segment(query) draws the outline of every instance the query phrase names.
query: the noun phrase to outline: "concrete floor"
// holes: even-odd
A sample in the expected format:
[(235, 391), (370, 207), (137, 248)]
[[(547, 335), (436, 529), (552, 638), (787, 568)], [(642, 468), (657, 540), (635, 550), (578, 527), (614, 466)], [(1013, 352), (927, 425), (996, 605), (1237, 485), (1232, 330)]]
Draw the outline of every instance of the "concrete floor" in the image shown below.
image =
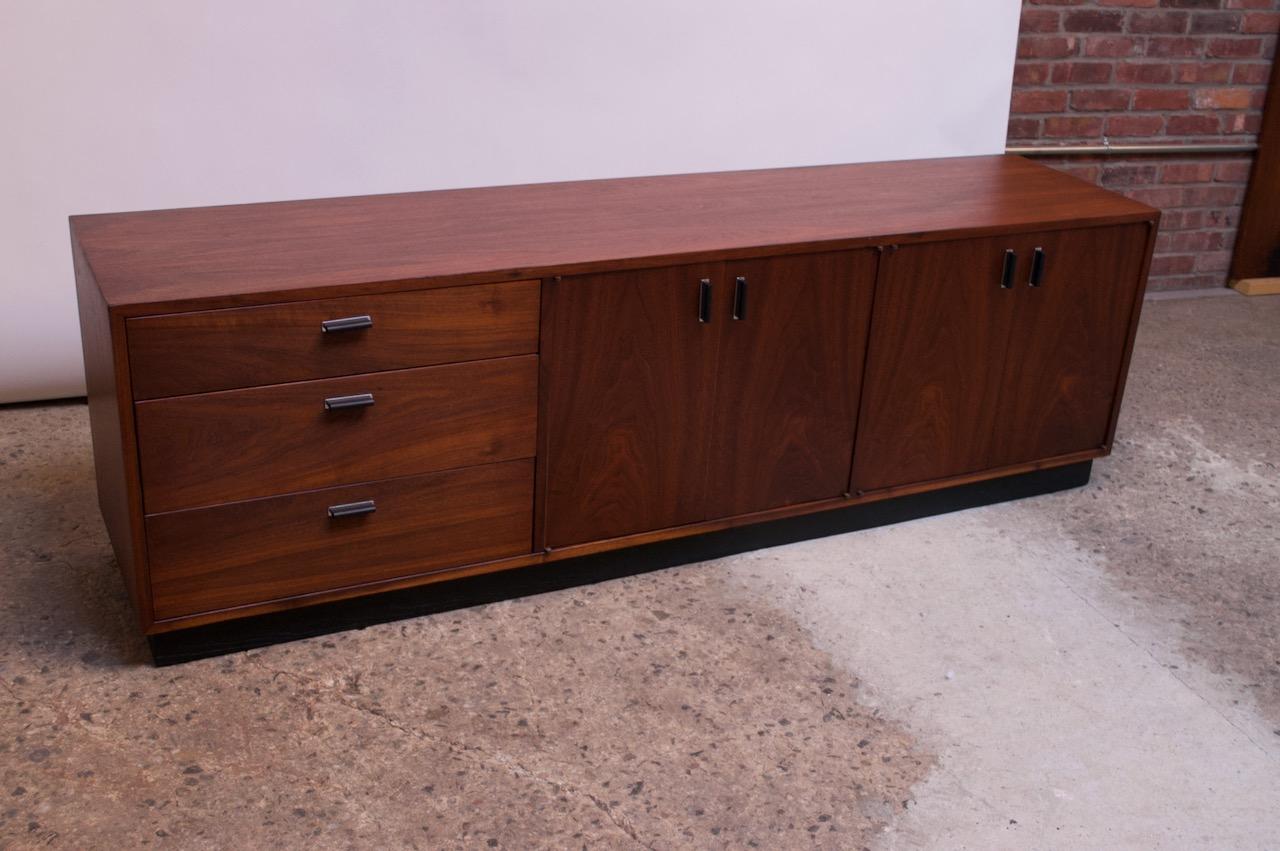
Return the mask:
[(1280, 298), (1228, 297), (1147, 304), (1114, 456), (1096, 463), (1093, 483), (1076, 491), (779, 548), (555, 594), (403, 622), (160, 670), (147, 666), (94, 505), (85, 410), (81, 404), (6, 407), (0, 419), (0, 847), (351, 848), (1278, 848), (1280, 831)]

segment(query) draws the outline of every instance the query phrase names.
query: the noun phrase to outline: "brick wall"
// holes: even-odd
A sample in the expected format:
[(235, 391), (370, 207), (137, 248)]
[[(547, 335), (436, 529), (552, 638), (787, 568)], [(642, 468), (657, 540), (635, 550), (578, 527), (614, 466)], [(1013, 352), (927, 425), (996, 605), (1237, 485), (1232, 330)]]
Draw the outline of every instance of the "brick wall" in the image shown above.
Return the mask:
[[(1069, 144), (1183, 142), (1255, 142), (1280, 19), (1280, 0), (1024, 0), (1008, 136), (1010, 146)], [(1225, 285), (1241, 204), (1252, 159), (1251, 155), (1154, 156), (1045, 158), (1041, 161), (1164, 210), (1149, 289), (1199, 288)]]

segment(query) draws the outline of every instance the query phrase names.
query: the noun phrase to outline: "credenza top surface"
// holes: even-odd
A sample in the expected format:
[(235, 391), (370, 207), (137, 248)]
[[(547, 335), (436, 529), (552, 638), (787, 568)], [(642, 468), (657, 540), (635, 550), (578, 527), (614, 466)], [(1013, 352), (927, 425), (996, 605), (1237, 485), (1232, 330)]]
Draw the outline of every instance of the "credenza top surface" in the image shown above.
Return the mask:
[(776, 246), (823, 248), (926, 234), (961, 235), (1155, 219), (1154, 209), (1017, 156), (990, 156), (580, 181), (82, 216), (73, 216), (70, 223), (108, 306), (180, 308), (193, 301), (221, 307), (262, 302), (264, 293), (287, 299), (325, 296), (332, 287), (394, 281), (531, 277), (554, 272), (591, 271), (606, 264), (664, 263), (714, 259)]

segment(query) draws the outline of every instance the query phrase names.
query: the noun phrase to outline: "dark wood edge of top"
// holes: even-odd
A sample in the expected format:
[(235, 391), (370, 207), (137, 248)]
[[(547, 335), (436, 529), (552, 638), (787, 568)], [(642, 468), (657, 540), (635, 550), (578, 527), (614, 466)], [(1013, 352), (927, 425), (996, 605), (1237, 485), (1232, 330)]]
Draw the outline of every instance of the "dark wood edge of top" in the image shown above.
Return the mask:
[(127, 302), (108, 305), (111, 315), (124, 318), (233, 308), (480, 284), (539, 279), (617, 270), (629, 270), (763, 257), (826, 252), (892, 245), (923, 243), (1051, 230), (1072, 230), (1143, 222), (1158, 223), (1159, 210), (1141, 204), (1143, 208), (1132, 213), (1086, 218), (1036, 220), (1015, 225), (943, 230), (808, 242), (795, 242), (717, 249), (677, 254), (613, 258), (556, 266), (485, 270), (463, 275), (372, 281), (353, 281), (290, 289), (266, 290), (254, 293), (147, 302)]

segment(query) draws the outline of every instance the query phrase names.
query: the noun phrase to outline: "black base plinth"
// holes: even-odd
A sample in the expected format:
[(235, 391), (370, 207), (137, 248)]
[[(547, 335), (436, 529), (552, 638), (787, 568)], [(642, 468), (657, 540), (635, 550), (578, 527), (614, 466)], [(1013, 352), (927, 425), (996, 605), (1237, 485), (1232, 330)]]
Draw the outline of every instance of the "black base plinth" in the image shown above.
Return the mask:
[(502, 600), (537, 594), (798, 541), (849, 532), (1082, 486), (1089, 481), (1092, 461), (1084, 462), (952, 487), (940, 490), (707, 533), (554, 563), (435, 583), (419, 587), (160, 634), (148, 638), (156, 666), (164, 666), (289, 641)]

